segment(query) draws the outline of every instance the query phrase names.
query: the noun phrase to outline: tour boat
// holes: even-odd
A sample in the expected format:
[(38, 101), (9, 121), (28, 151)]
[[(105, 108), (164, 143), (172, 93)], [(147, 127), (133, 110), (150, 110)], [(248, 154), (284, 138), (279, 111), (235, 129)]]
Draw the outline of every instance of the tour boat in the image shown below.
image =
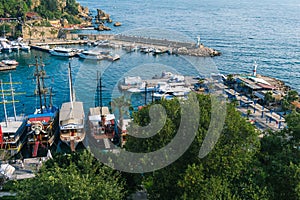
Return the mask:
[(102, 105), (102, 87), (101, 78), (100, 76), (100, 80), (97, 81), (98, 86), (97, 87), (97, 94), (99, 98), (96, 106), (89, 109), (88, 120), (88, 135), (87, 133), (88, 141), (88, 146), (97, 146), (97, 149), (112, 149), (111, 143), (118, 145), (120, 141), (119, 135), (118, 132), (119, 132), (117, 124), (116, 125), (115, 115), (110, 113), (109, 108), (105, 106)]
[[(46, 77), (46, 73), (44, 70), (44, 66), (42, 63), (38, 63), (38, 60), (36, 59), (34, 76), (36, 80), (36, 88), (37, 88), (35, 92), (34, 97), (38, 97), (39, 101), (39, 108), (36, 108), (33, 114), (28, 115), (27, 120), (27, 151), (31, 152), (30, 156), (34, 157), (39, 156), (45, 156), (50, 148), (51, 148), (55, 141), (58, 137), (58, 131), (57, 133), (58, 125), (58, 118), (59, 110), (57, 106), (52, 105), (52, 90), (46, 87), (45, 86), (44, 80)], [(48, 91), (50, 91), (50, 98), (48, 103), (47, 100)]]
[(75, 96), (72, 84), (71, 67), (69, 64), (69, 80), (70, 98), (70, 102), (66, 102), (62, 104), (59, 115), (60, 138), (60, 140), (70, 146), (71, 150), (71, 151), (75, 151), (77, 145), (84, 140), (85, 136), (84, 124), (85, 118), (84, 112), (83, 103), (75, 100)]
[[(21, 149), (24, 144), (25, 140), (26, 119), (24, 115), (17, 115), (16, 113), (15, 102), (17, 102), (14, 98), (15, 93), (12, 84), (13, 84), (12, 79), (10, 73), (10, 89), (8, 90), (4, 90), (3, 87), (3, 83), (1, 79), (1, 87), (2, 99), (1, 103), (3, 104), (4, 116), (4, 121), (0, 122), (0, 149), (4, 150), (8, 152), (9, 156), (12, 156), (18, 153)], [(10, 104), (12, 103), (14, 114), (14, 116), (8, 116), (6, 108), (6, 104)], [(8, 96), (9, 94), (11, 98), (9, 101), (6, 98), (6, 91)]]

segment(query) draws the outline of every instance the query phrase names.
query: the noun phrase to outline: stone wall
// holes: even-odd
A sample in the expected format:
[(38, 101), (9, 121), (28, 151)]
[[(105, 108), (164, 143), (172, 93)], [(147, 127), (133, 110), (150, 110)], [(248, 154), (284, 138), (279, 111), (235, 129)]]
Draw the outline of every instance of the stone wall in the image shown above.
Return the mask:
[[(34, 39), (44, 39), (49, 38), (47, 39), (57, 38), (58, 33), (59, 29), (52, 27), (36, 27), (38, 26), (31, 27), (27, 25), (28, 26), (24, 26), (22, 30), (23, 36), (23, 37), (25, 40)], [(44, 37), (42, 33), (42, 32), (44, 32)], [(30, 37), (30, 33), (31, 31), (31, 35)]]

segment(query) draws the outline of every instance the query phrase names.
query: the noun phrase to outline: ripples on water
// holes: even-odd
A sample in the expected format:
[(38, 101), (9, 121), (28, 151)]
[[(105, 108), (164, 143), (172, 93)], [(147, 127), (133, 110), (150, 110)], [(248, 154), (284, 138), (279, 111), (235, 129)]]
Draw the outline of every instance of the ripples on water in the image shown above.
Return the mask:
[[(178, 31), (194, 40), (200, 33), (202, 42), (207, 46), (212, 47), (221, 51), (223, 55), (214, 59), (219, 69), (223, 73), (239, 73), (250, 72), (254, 61), (259, 64), (258, 72), (262, 74), (272, 76), (286, 81), (296, 89), (300, 91), (299, 71), (300, 43), (300, 16), (299, 12), (300, 6), (299, 1), (295, 0), (279, 1), (273, 0), (261, 1), (257, 0), (251, 1), (247, 0), (237, 1), (231, 0), (227, 1), (223, 0), (211, 1), (205, 0), (201, 1), (195, 0), (182, 1), (178, 0), (171, 0), (162, 1), (156, 0), (144, 2), (139, 0), (127, 1), (116, 0), (99, 2), (91, 0), (80, 0), (81, 4), (89, 7), (92, 12), (95, 13), (96, 8), (100, 8), (111, 14), (112, 19), (123, 22), (123, 26), (117, 28), (113, 28), (113, 33), (119, 33), (142, 27), (158, 27)], [(286, 71), (294, 72), (287, 75)], [(161, 37), (166, 37), (162, 33)]]

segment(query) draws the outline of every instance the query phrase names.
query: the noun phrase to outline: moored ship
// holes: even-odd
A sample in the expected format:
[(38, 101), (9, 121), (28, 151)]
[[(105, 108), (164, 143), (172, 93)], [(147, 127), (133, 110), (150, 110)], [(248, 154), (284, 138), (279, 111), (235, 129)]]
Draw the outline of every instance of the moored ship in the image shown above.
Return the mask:
[(49, 51), (50, 54), (55, 56), (68, 57), (72, 57), (77, 55), (78, 51), (78, 50), (71, 48), (58, 47), (54, 48), (50, 50)]
[(76, 101), (72, 83), (71, 68), (70, 64), (69, 67), (69, 78), (70, 98), (70, 102), (66, 102), (62, 104), (59, 115), (60, 139), (63, 142), (70, 146), (71, 151), (75, 151), (77, 145), (84, 140), (85, 136), (84, 123), (85, 118), (83, 106), (83, 102)]
[(28, 116), (27, 122), (26, 127), (27, 125), (27, 151), (31, 152), (31, 156), (33, 157), (46, 155), (48, 150), (52, 147), (57, 137), (58, 119), (58, 115), (59, 109), (55, 106), (52, 105), (52, 91), (50, 87), (50, 96), (49, 105), (47, 105), (47, 97), (49, 89), (45, 87), (44, 79), (46, 78), (46, 73), (44, 69), (44, 64), (39, 64), (36, 58), (34, 78), (36, 78), (36, 88), (34, 96), (39, 98), (40, 107), (36, 109), (34, 113)]
[(93, 107), (89, 109), (88, 120), (88, 145), (91, 146), (95, 147), (96, 146), (98, 150), (101, 149), (110, 149), (115, 148), (111, 144), (111, 142), (116, 145), (118, 145), (119, 141), (118, 127), (115, 119), (115, 115), (110, 113), (109, 109), (107, 106), (103, 106), (102, 103), (102, 86), (101, 77), (100, 75), (100, 80), (96, 82), (98, 82), (97, 91), (97, 99), (95, 107)]
[[(24, 144), (25, 140), (26, 119), (24, 115), (17, 115), (16, 113), (15, 102), (14, 96), (15, 94), (12, 81), (11, 74), (10, 75), (10, 82), (7, 84), (10, 84), (10, 90), (4, 90), (3, 87), (3, 83), (1, 79), (0, 83), (1, 81), (1, 87), (2, 99), (1, 104), (3, 104), (4, 116), (4, 121), (0, 122), (0, 149), (5, 151), (11, 156), (13, 156), (20, 152), (21, 149)], [(6, 104), (11, 104), (12, 102), (14, 115), (12, 116), (8, 116), (7, 110), (6, 108)], [(6, 94), (11, 96), (11, 99), (9, 100), (6, 99)], [(10, 93), (5, 93), (8, 92)]]

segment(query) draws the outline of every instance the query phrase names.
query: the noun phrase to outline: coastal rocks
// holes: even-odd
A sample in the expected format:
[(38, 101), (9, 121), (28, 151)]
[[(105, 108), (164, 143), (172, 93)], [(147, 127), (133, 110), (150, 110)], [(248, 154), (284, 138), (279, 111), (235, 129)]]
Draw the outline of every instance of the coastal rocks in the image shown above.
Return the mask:
[(116, 27), (123, 25), (119, 22), (115, 22), (114, 25)]
[[(103, 25), (107, 22), (108, 23), (112, 23), (113, 21), (110, 17), (110, 15), (109, 14), (104, 12), (103, 10), (99, 9), (97, 9), (97, 13), (95, 17), (95, 23), (100, 25), (96, 28), (95, 29), (100, 31), (107, 30), (105, 31), (110, 30), (111, 30), (111, 28), (107, 26)], [(120, 23), (122, 22), (116, 22), (112, 25), (116, 27), (123, 25)]]
[(111, 30), (111, 28), (106, 26), (102, 24), (100, 24), (96, 29), (95, 27), (96, 30), (101, 31), (107, 31)]
[(97, 12), (96, 19), (100, 21), (108, 21), (110, 19), (110, 15), (106, 13), (100, 9), (97, 9)]

